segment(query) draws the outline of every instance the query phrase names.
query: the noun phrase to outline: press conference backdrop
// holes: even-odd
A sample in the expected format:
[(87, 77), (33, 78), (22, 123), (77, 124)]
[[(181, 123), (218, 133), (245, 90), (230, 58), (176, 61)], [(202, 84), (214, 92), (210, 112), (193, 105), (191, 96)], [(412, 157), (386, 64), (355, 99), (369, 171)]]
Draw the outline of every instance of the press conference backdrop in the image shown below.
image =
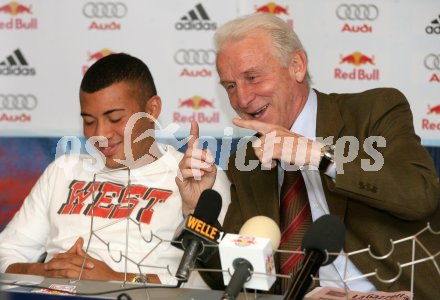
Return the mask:
[(227, 96), (218, 83), (212, 37), (218, 27), (232, 18), (258, 11), (275, 14), (286, 21), (298, 34), (307, 50), (313, 87), (323, 92), (357, 92), (376, 87), (396, 87), (406, 95), (411, 105), (416, 132), (439, 166), (440, 156), (440, 0), (384, 0), (380, 1), (300, 0), (281, 1), (243, 0), (146, 0), (110, 1), (22, 0), (18, 1), (0, 0), (0, 231), (18, 208), (31, 187), (48, 163), (54, 159), (57, 142), (64, 136), (82, 136), (78, 92), (80, 81), (85, 71), (100, 58), (114, 52), (127, 52), (140, 58), (147, 63), (154, 75), (159, 94), (163, 101), (162, 113), (158, 121), (163, 129), (173, 123), (178, 125), (174, 134), (177, 138), (187, 137), (191, 120), (199, 121), (202, 136), (211, 136), (221, 141), (225, 136), (236, 140), (250, 133), (231, 126), (231, 120), (235, 115), (229, 106)]

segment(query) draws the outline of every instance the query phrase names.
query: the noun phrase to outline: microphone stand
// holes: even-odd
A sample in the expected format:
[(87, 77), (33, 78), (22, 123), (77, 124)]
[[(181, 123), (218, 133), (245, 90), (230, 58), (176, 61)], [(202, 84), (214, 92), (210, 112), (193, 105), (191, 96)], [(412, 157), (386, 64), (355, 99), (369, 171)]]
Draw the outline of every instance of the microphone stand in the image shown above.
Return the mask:
[(302, 265), (298, 272), (294, 277), (285, 294), (283, 300), (302, 300), (307, 291), (311, 285), (313, 281), (312, 274), (317, 274), (319, 269), (326, 258), (326, 255), (319, 251), (309, 251), (305, 257)]

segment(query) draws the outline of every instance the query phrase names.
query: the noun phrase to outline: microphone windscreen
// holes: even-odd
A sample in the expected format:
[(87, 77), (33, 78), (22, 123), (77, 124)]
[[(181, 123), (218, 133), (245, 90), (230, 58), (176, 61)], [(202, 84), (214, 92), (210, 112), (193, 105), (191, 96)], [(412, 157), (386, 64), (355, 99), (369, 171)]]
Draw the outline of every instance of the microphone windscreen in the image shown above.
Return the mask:
[(197, 204), (194, 211), (193, 216), (204, 221), (208, 224), (212, 225), (217, 223), (217, 220), (221, 210), (222, 204), (222, 200), (220, 195), (217, 191), (210, 189), (205, 189), (201, 194)]
[[(345, 238), (345, 227), (341, 220), (335, 216), (331, 215), (323, 215), (314, 222), (311, 225), (308, 230), (305, 234), (303, 239), (302, 244), (303, 249), (308, 250), (317, 250), (325, 254), (325, 251), (330, 252), (339, 253), (342, 249), (344, 244)], [(328, 255), (327, 259), (322, 265), (327, 265), (333, 262), (337, 257), (336, 255)]]
[(248, 236), (268, 238), (271, 240), (273, 250), (277, 250), (279, 246), (281, 237), (281, 233), (279, 228), (275, 221), (269, 217), (263, 216), (256, 216), (247, 220), (243, 225), (240, 230), (239, 234)]

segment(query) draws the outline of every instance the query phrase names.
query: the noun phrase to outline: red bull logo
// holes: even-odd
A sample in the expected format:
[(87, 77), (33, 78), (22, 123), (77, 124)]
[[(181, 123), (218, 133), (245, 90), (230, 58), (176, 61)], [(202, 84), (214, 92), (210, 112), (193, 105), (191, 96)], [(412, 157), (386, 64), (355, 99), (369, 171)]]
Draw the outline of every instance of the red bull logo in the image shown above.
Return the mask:
[(213, 101), (214, 100), (210, 101), (199, 96), (192, 96), (194, 97), (184, 100), (179, 100), (180, 103), (179, 108), (186, 107), (191, 108), (197, 110), (207, 107), (214, 108)]
[(347, 63), (351, 64), (358, 67), (359, 66), (364, 64), (368, 64), (375, 65), (374, 60), (374, 56), (370, 57), (367, 56), (362, 53), (358, 51), (346, 56), (342, 56), (341, 54), (341, 59), (340, 64)]
[(275, 15), (283, 14), (288, 15), (288, 6), (284, 7), (281, 6), (273, 2), (270, 2), (266, 4), (255, 8), (256, 12), (260, 12), (269, 13)]
[(92, 54), (89, 53), (88, 55), (89, 55), (88, 61), (96, 61), (106, 56), (115, 53), (112, 51), (107, 49), (103, 49), (99, 51)]
[(379, 80), (380, 72), (378, 68), (364, 67), (365, 68), (360, 67), (363, 65), (370, 66), (375, 66), (374, 56), (370, 57), (358, 51), (356, 51), (349, 55), (344, 56), (340, 55), (340, 60), (339, 64), (347, 64), (352, 65), (355, 67), (350, 69), (346, 67), (339, 67), (335, 68), (334, 73), (334, 79), (349, 80), (375, 81)]
[(428, 105), (428, 113), (426, 114), (436, 114), (440, 115), (440, 105), (435, 105), (437, 106), (432, 107)]
[(235, 239), (232, 241), (234, 242), (236, 246), (245, 247), (251, 245), (256, 244), (255, 237), (243, 236), (240, 235)]
[(9, 14), (15, 16), (21, 14), (27, 13), (28, 14), (32, 14), (31, 7), (32, 6), (26, 6), (21, 4), (17, 2), (11, 2), (1, 7), (0, 8), (0, 13), (4, 13)]
[[(0, 6), (0, 13), (7, 14), (11, 16), (8, 20), (4, 21), (0, 21), (0, 30), (36, 30), (38, 26), (38, 22), (37, 18), (30, 17), (30, 18), (25, 15), (32, 15), (31, 5), (27, 6), (21, 4), (17, 2), (11, 2), (5, 5)], [(25, 17), (20, 17), (19, 15), (23, 15)]]
[[(91, 63), (96, 61), (108, 55), (116, 53), (108, 49), (103, 49), (99, 51), (94, 53), (88, 53), (88, 57), (87, 61)], [(84, 66), (83, 64), (82, 71), (83, 75), (85, 74), (89, 67), (89, 65), (85, 64)]]
[(432, 107), (429, 104), (428, 107), (427, 115), (431, 115), (428, 117), (422, 119), (421, 126), (422, 130), (435, 132), (439, 132), (440, 130), (440, 123), (436, 117), (437, 116), (431, 116), (434, 115), (440, 116), (440, 104)]
[[(186, 110), (173, 113), (172, 122), (183, 124), (188, 124), (192, 122), (192, 121), (196, 121), (200, 124), (216, 124), (220, 123), (220, 112), (215, 110), (210, 110), (214, 108), (213, 100), (208, 100), (199, 96), (194, 96), (184, 100), (179, 99), (179, 104), (178, 108), (190, 108), (195, 110), (189, 113)], [(196, 112), (196, 111), (206, 107), (211, 108), (208, 112), (200, 111)]]

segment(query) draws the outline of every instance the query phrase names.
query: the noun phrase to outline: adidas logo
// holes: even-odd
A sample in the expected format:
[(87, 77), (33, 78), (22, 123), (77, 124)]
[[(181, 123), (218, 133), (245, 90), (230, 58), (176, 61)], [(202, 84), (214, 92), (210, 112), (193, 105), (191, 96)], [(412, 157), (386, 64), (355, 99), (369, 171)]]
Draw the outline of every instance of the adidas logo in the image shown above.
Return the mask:
[(195, 20), (201, 20), (199, 19), (206, 20), (210, 20), (205, 10), (201, 4), (197, 4), (195, 7), (195, 11), (194, 9), (189, 11), (187, 16), (184, 16), (180, 19), (185, 21), (190, 19), (190, 20), (194, 21)]
[(181, 17), (180, 21), (175, 24), (175, 28), (178, 30), (216, 30), (218, 25), (214, 22), (210, 22), (210, 18), (201, 3), (199, 3), (185, 15)]
[(0, 61), (0, 76), (3, 75), (7, 76), (12, 75), (21, 76), (19, 75), (28, 76), (34, 76), (36, 73), (34, 68), (28, 67), (28, 63), (20, 49), (16, 49), (12, 54), (7, 56), (5, 60)]
[(425, 32), (429, 34), (440, 34), (440, 15), (438, 15), (436, 19), (432, 20), (430, 25), (429, 25), (425, 28)]
[(13, 53), (12, 55), (7, 56), (6, 60), (0, 62), (0, 66), (7, 65), (15, 66), (16, 65), (23, 65), (25, 66), (29, 64), (27, 62), (23, 55), (19, 49), (16, 49)]

